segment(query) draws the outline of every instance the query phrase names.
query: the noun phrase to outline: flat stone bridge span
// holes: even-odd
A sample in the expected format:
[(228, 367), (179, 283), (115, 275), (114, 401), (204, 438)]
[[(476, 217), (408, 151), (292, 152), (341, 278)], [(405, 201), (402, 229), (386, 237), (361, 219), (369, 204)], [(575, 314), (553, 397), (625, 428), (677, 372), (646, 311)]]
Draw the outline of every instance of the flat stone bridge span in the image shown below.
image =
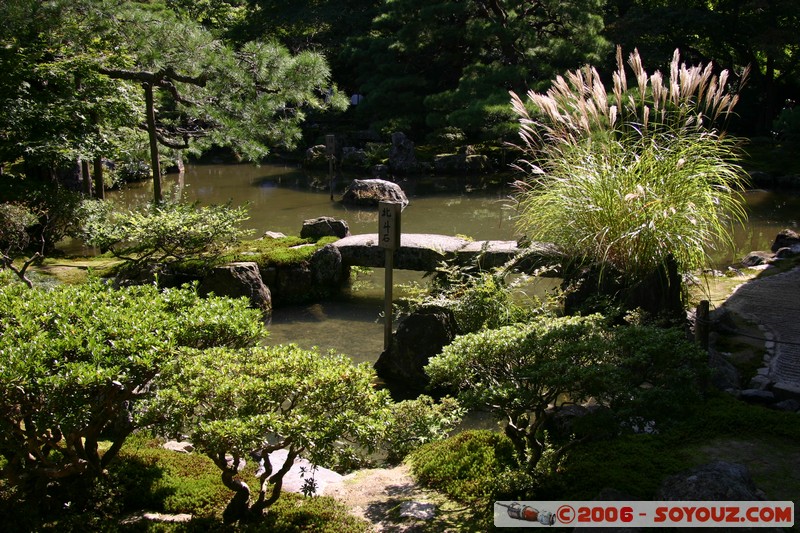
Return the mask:
[[(432, 234), (401, 234), (400, 248), (395, 251), (393, 268), (420, 271), (433, 271), (444, 261), (455, 261), (464, 264), (477, 261), (481, 268), (488, 269), (504, 265), (510, 260), (524, 253), (525, 259), (517, 269), (528, 271), (539, 267), (556, 263), (559, 255), (552, 244), (534, 243), (528, 248), (519, 248), (516, 241), (473, 241), (451, 236)], [(378, 246), (378, 233), (349, 236), (332, 243), (340, 252), (343, 265), (371, 267), (377, 268), (385, 266), (385, 249)]]

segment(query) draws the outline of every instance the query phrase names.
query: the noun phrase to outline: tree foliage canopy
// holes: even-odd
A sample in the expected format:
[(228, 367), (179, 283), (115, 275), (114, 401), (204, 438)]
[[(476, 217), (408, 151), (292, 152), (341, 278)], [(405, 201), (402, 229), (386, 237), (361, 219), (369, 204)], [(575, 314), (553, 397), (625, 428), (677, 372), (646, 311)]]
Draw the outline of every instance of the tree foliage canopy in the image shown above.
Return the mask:
[(505, 426), (505, 433), (513, 441), (519, 463), (530, 472), (534, 471), (546, 450), (568, 447), (572, 441), (554, 443), (545, 432), (547, 422), (553, 412), (550, 408), (592, 399), (613, 413), (611, 426), (604, 429), (613, 433), (616, 427), (642, 430), (647, 423), (661, 424), (678, 418), (699, 396), (706, 356), (702, 351), (682, 336), (682, 332), (641, 325), (609, 327), (599, 314), (583, 317), (541, 317), (530, 322), (459, 336), (425, 367), (434, 385), (446, 385), (459, 389), (458, 398), (468, 407), (488, 408)]
[(609, 1), (607, 9), (607, 34), (612, 41), (628, 49), (638, 48), (643, 55), (660, 64), (666, 65), (673, 50), (678, 47), (690, 61), (718, 64), (735, 72), (748, 66), (752, 69), (752, 79), (746, 91), (746, 104), (739, 109), (742, 116), (739, 127), (748, 134), (765, 133), (786, 99), (794, 96), (800, 83), (797, 57), (800, 52), (800, 15), (794, 0), (776, 0), (764, 2), (758, 0), (674, 1), (633, 0), (635, 1)]
[[(125, 439), (134, 428), (131, 418), (131, 407), (146, 394), (161, 368), (185, 348), (200, 350), (216, 346), (244, 347), (253, 344), (264, 334), (258, 311), (247, 309), (247, 301), (216, 298), (202, 299), (191, 289), (176, 289), (160, 292), (152, 285), (116, 290), (96, 280), (84, 285), (29, 289), (18, 283), (0, 287), (0, 453), (4, 458), (3, 477), (27, 493), (46, 494), (49, 482), (98, 477), (116, 455)], [(111, 440), (112, 446), (103, 453), (99, 446), (100, 440)]]
[(89, 160), (99, 153), (112, 158), (135, 143), (133, 128), (141, 116), (137, 111), (141, 102), (139, 94), (99, 74), (97, 64), (115, 44), (107, 39), (107, 33), (92, 14), (89, 2), (10, 0), (0, 5), (0, 17), (4, 22), (0, 31), (0, 121), (0, 163), (12, 163), (22, 158), (29, 167), (55, 168), (82, 158)]
[(527, 2), (514, 0), (489, 2), (473, 0), (458, 2), (400, 0), (385, 3), (373, 22), (372, 31), (349, 42), (350, 60), (359, 89), (367, 97), (359, 111), (382, 123), (418, 131), (424, 128), (438, 129), (448, 125), (459, 127), (473, 135), (496, 136), (508, 122), (507, 90), (520, 90), (549, 79), (553, 74), (598, 58), (606, 44), (599, 34), (603, 26), (596, 0), (579, 0), (567, 2)]
[[(242, 350), (224, 349), (186, 352), (165, 370), (156, 398), (149, 408), (148, 419), (158, 421), (176, 433), (187, 432), (195, 446), (210, 457), (222, 472), (223, 483), (236, 493), (226, 512), (226, 521), (257, 518), (279, 498), (284, 477), (298, 456), (303, 455), (315, 464), (349, 463), (358, 445), (369, 449), (375, 446), (388, 419), (390, 402), (388, 391), (378, 391), (372, 387), (374, 372), (368, 364), (354, 365), (348, 357), (331, 353), (323, 354), (290, 345)], [(251, 489), (238, 475), (250, 454), (262, 466), (256, 473), (258, 484), (256, 501), (250, 501)], [(279, 450), (286, 455), (277, 459)]]

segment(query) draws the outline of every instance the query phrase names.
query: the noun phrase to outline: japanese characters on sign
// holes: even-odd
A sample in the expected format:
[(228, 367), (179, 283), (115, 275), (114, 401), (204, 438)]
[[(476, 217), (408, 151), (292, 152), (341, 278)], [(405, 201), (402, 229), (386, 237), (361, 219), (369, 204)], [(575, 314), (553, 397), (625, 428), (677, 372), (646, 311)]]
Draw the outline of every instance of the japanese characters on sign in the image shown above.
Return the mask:
[(378, 232), (379, 242), (379, 247), (391, 250), (396, 250), (400, 245), (400, 231), (401, 203), (380, 202), (379, 205), (379, 228)]

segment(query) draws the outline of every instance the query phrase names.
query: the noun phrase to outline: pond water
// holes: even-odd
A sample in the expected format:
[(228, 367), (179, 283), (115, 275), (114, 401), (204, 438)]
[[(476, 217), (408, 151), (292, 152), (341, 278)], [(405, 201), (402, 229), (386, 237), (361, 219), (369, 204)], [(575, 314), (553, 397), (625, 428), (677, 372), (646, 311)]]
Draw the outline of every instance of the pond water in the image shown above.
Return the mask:
[[(277, 231), (298, 236), (304, 220), (321, 216), (332, 216), (347, 221), (352, 234), (377, 232), (377, 210), (349, 208), (338, 203), (347, 180), (336, 181), (334, 202), (330, 198), (326, 176), (309, 176), (298, 168), (280, 165), (190, 165), (181, 179), (173, 175), (164, 178), (164, 191), (182, 191), (185, 199), (206, 205), (230, 202), (234, 205), (248, 204), (250, 217), (245, 225), (258, 237), (266, 231)], [(276, 309), (270, 328), (270, 343), (296, 343), (304, 347), (317, 346), (324, 351), (331, 349), (347, 354), (357, 362), (374, 362), (383, 349), (383, 269), (375, 269), (371, 274), (358, 277), (351, 290), (337, 300)], [(409, 196), (410, 204), (403, 214), (402, 231), (409, 233), (433, 233), (468, 236), (476, 240), (494, 239), (511, 240), (517, 237), (514, 227), (514, 207), (509, 198), (510, 190), (493, 188), (481, 177), (411, 179), (400, 184)], [(800, 222), (800, 195), (751, 190), (746, 195), (749, 218), (747, 226), (736, 231), (736, 248), (715, 255), (715, 262), (721, 266), (731, 263), (751, 250), (768, 250), (777, 232), (784, 228), (798, 229)], [(109, 200), (120, 205), (131, 206), (144, 204), (152, 198), (152, 183), (146, 182), (108, 193)], [(402, 294), (404, 284), (424, 283), (421, 273), (398, 271), (395, 275), (395, 297)], [(552, 285), (552, 281), (542, 281), (539, 291), (547, 291)]]

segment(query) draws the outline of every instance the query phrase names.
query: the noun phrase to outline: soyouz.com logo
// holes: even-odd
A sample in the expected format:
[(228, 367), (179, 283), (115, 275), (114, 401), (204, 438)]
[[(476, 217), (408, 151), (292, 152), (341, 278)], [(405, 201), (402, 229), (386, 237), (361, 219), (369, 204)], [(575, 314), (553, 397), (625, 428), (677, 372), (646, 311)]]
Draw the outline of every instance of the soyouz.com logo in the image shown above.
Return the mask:
[(727, 501), (723, 502), (705, 501), (619, 501), (608, 502), (588, 501), (521, 501), (496, 501), (494, 508), (494, 523), (496, 527), (541, 527), (558, 526), (581, 527), (692, 527), (792, 527), (794, 523), (794, 503), (790, 501)]

